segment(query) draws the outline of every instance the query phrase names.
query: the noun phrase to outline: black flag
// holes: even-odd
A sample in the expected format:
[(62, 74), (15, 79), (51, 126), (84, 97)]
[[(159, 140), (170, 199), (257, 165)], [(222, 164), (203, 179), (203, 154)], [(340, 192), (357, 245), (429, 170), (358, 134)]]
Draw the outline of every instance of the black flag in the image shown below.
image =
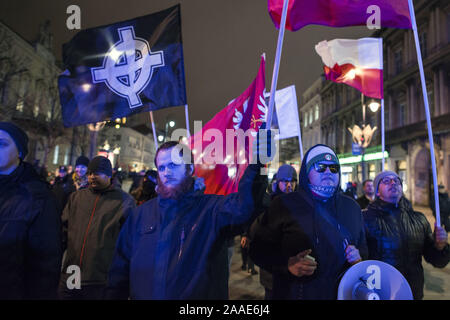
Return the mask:
[(180, 4), (165, 10), (130, 20), (84, 30), (77, 33), (71, 41), (63, 45), (63, 61), (66, 69), (59, 77), (59, 89), (64, 125), (68, 127), (125, 117), (133, 114), (186, 104), (186, 97), (184, 67), (181, 31)]

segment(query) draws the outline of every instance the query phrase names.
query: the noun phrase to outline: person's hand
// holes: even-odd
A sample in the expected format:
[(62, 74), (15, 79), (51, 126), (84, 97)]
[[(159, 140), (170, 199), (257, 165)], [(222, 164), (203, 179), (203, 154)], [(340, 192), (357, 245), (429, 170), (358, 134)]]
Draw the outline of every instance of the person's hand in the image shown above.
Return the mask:
[(244, 248), (248, 245), (248, 238), (244, 236), (241, 238), (241, 247)]
[(200, 177), (195, 177), (194, 184), (194, 190), (196, 191), (201, 190), (205, 190), (206, 188), (205, 181), (204, 183), (204, 178)]
[(346, 260), (352, 265), (353, 265), (361, 261), (362, 260), (360, 256), (359, 251), (354, 245), (348, 245), (345, 250), (345, 252)]
[(436, 221), (435, 223), (435, 228), (434, 233), (435, 237), (435, 245), (436, 249), (441, 250), (447, 245), (448, 241), (448, 235), (446, 231), (443, 227), (437, 226)]
[(264, 166), (274, 159), (276, 152), (276, 147), (274, 138), (275, 136), (275, 130), (262, 129), (265, 128), (265, 122), (259, 130), (256, 137), (253, 141), (252, 148), (252, 163), (260, 163)]
[(311, 260), (307, 258), (304, 257), (313, 251), (309, 249), (299, 253), (295, 256), (289, 258), (288, 263), (288, 268), (289, 272), (298, 277), (307, 276), (309, 276), (313, 274), (317, 267), (317, 262)]

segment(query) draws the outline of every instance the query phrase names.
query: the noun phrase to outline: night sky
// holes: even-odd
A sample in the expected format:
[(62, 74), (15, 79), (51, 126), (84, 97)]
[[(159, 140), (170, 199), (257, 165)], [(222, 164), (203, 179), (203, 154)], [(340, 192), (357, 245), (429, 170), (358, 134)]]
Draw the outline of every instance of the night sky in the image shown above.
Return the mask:
[[(0, 2), (0, 19), (24, 38), (31, 42), (37, 39), (39, 32), (39, 25), (47, 19), (51, 20), (51, 31), (54, 37), (54, 53), (57, 60), (61, 60), (61, 45), (69, 40), (79, 31), (66, 29), (66, 21), (69, 16), (66, 12), (68, 6), (76, 3), (81, 9), (81, 29), (88, 28), (134, 18), (171, 7), (181, 2), (182, 30), (187, 92), (191, 132), (194, 120), (200, 120), (206, 123), (232, 99), (241, 94), (250, 84), (256, 75), (258, 69), (261, 53), (266, 52), (266, 90), (270, 92), (278, 33), (271, 20), (267, 8), (267, 0), (130, 0), (125, 1), (109, 0), (70, 1), (62, 0), (10, 0)], [(308, 26), (296, 32), (286, 31), (285, 35), (278, 81), (278, 90), (295, 83), (299, 106), (303, 103), (302, 94), (322, 73), (322, 61), (313, 48), (319, 41), (340, 38), (355, 39), (371, 35), (371, 31), (364, 27), (333, 28), (318, 26)], [(161, 128), (166, 118), (173, 119), (184, 128), (184, 108), (171, 108), (155, 112), (155, 120)]]

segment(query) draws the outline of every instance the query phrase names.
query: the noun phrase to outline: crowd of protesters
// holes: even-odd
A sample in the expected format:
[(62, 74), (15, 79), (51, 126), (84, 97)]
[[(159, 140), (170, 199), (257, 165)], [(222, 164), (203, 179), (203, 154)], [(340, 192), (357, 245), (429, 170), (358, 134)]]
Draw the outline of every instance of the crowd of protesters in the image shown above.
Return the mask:
[[(104, 156), (77, 157), (74, 170), (68, 166), (59, 166), (57, 177), (50, 183), (45, 169), (36, 162), (32, 165), (24, 160), (28, 152), (28, 136), (22, 129), (9, 122), (0, 122), (0, 299), (73, 299), (77, 300), (124, 299), (228, 299), (228, 282), (230, 270), (229, 240), (240, 234), (243, 259), (242, 269), (256, 275), (255, 265), (260, 266), (260, 280), (264, 287), (266, 299), (336, 299), (339, 281), (345, 271), (365, 259), (385, 261), (398, 269), (408, 281), (415, 299), (422, 299), (424, 282), (422, 259), (438, 268), (446, 267), (450, 258), (450, 250), (445, 227), (437, 225), (432, 229), (424, 215), (415, 211), (402, 190), (402, 181), (394, 171), (382, 171), (372, 180), (363, 181), (363, 196), (358, 198), (352, 183), (345, 194), (340, 188), (341, 170), (336, 153), (328, 146), (319, 144), (309, 149), (303, 158), (299, 175), (291, 165), (281, 165), (269, 187), (266, 175), (261, 174), (262, 163), (249, 164), (240, 180), (238, 191), (227, 196), (206, 194), (203, 181), (195, 176), (192, 151), (186, 146), (177, 142), (166, 142), (158, 148), (155, 157), (155, 170), (143, 171), (136, 176), (128, 192), (123, 190), (121, 176)], [(252, 149), (255, 160), (270, 149), (271, 139), (261, 139), (257, 136)], [(449, 207), (442, 196), (441, 214), (446, 222)], [(178, 162), (173, 159), (174, 153), (179, 155)]]

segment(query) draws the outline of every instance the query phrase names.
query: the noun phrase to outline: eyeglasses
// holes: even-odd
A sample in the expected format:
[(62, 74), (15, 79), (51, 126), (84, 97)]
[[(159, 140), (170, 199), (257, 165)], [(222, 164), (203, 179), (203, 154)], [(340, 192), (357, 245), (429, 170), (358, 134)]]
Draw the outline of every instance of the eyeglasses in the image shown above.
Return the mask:
[(298, 181), (294, 180), (280, 180), (278, 181), (285, 184), (289, 183), (294, 184)]
[(340, 165), (338, 164), (329, 164), (319, 163), (315, 163), (314, 165), (314, 169), (319, 173), (321, 173), (325, 172), (327, 168), (329, 168), (330, 172), (334, 174), (338, 173), (340, 169)]
[(394, 184), (399, 185), (401, 184), (401, 180), (397, 177), (386, 177), (384, 178), (380, 181), (380, 182), (385, 185), (388, 185), (392, 183), (393, 180)]

